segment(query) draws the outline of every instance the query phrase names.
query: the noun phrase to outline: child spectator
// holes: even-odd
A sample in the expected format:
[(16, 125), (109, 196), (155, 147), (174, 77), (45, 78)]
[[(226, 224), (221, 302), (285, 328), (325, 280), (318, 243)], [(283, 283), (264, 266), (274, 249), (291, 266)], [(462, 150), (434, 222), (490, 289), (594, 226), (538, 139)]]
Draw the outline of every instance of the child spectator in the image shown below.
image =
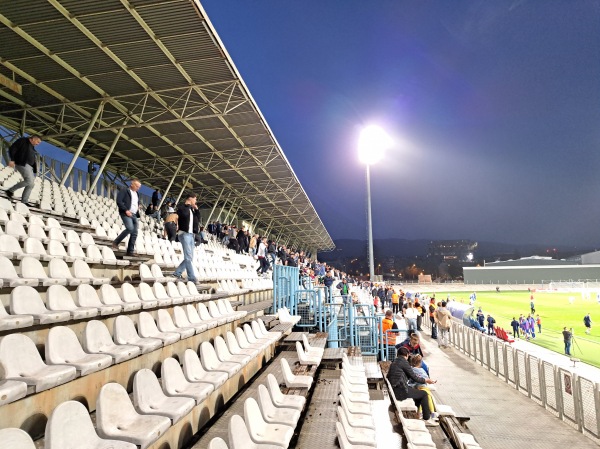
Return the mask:
[[(415, 375), (424, 379), (429, 379), (429, 375), (427, 371), (423, 368), (422, 364), (423, 364), (422, 356), (418, 354), (413, 354), (409, 356), (409, 363)], [(418, 383), (412, 380), (409, 380), (409, 386), (410, 386), (416, 389), (424, 391), (427, 395), (429, 406), (431, 413), (431, 419), (437, 419), (437, 413), (435, 413), (435, 406), (431, 392), (430, 388), (428, 387), (426, 383)]]

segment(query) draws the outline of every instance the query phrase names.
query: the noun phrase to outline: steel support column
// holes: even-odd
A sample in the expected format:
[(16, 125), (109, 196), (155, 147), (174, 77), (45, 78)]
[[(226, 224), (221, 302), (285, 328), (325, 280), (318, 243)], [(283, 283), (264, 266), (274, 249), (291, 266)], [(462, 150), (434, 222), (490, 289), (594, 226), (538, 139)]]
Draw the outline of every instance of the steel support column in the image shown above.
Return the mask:
[(225, 188), (224, 185), (217, 199), (214, 204), (212, 209), (207, 219), (207, 224), (211, 222), (210, 221), (212, 217), (220, 199), (224, 191)]
[[(90, 187), (88, 192), (88, 196), (93, 192), (100, 178), (100, 177), (104, 170), (123, 132), (124, 128), (120, 128), (113, 141), (106, 155), (103, 160), (93, 181)], [(123, 123), (124, 126), (127, 123), (128, 119), (126, 118)]]
[(60, 184), (64, 186), (66, 181), (72, 170), (92, 130), (104, 107), (104, 102), (101, 102), (96, 112), (91, 120), (85, 133), (67, 169), (64, 174)]
[(178, 196), (175, 202), (175, 204), (178, 204), (180, 200), (182, 195), (186, 188), (188, 183), (191, 178), (192, 175), (190, 173), (186, 179)]
[(166, 198), (174, 181), (180, 170), (182, 166), (184, 159), (182, 158), (167, 187), (163, 193), (161, 200), (158, 206), (159, 211)]

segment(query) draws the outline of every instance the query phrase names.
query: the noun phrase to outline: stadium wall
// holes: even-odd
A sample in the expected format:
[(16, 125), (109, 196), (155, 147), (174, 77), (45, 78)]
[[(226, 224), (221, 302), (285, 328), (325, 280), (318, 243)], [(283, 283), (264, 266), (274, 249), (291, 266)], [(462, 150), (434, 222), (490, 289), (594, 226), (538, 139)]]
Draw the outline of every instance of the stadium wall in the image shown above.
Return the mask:
[(517, 283), (526, 284), (537, 284), (550, 281), (566, 281), (593, 280), (600, 279), (600, 264), (589, 264), (587, 265), (564, 265), (542, 266), (503, 266), (493, 267), (489, 266), (481, 267), (463, 267), (464, 284), (513, 284)]

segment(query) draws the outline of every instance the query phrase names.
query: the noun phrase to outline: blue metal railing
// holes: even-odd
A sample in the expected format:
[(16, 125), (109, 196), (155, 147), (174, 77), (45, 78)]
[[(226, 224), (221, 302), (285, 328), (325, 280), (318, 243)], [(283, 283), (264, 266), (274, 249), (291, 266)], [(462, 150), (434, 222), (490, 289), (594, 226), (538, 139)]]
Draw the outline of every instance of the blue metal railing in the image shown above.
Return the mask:
[(298, 267), (293, 267), (281, 265), (275, 265), (273, 271), (273, 312), (276, 312), (280, 308), (285, 307), (289, 309), (291, 314), (296, 314), (296, 306), (295, 301), (299, 283), (299, 271)]

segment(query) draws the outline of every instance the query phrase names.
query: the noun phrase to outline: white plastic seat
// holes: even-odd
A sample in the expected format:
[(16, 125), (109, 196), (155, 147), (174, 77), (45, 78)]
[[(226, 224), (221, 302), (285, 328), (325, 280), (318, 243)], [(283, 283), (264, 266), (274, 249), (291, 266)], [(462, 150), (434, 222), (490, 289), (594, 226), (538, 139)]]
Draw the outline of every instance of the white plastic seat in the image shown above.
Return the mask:
[(372, 416), (372, 410), (370, 404), (367, 404), (359, 402), (354, 402), (350, 400), (350, 398), (342, 394), (339, 397), (343, 407), (345, 407), (350, 413), (363, 415)]
[(0, 285), (2, 285), (2, 281), (7, 287), (14, 287), (22, 285), (35, 286), (39, 284), (39, 278), (33, 278), (19, 277), (12, 263), (8, 258), (4, 256), (0, 256)]
[(198, 300), (203, 300), (208, 299), (210, 298), (210, 294), (202, 294), (198, 291), (196, 286), (193, 282), (189, 281), (186, 284), (187, 290), (188, 288), (189, 293), (199, 298)]
[(167, 417), (175, 424), (190, 412), (196, 404), (194, 399), (187, 397), (169, 396), (165, 395), (155, 374), (150, 369), (141, 369), (135, 373), (133, 388), (133, 402), (136, 409), (139, 413), (149, 415), (159, 415)]
[(73, 263), (73, 270), (75, 278), (85, 280), (90, 283), (94, 285), (100, 285), (110, 282), (110, 278), (104, 277), (100, 277), (94, 276), (89, 267), (87, 263), (83, 260), (76, 259)]
[(351, 372), (343, 369), (341, 375), (352, 388), (353, 391), (358, 389), (361, 387), (367, 387), (367, 379), (366, 375), (358, 373), (351, 374)]
[(63, 326), (58, 326), (50, 329), (45, 346), (45, 359), (48, 364), (57, 365), (69, 365), (75, 367), (79, 376), (84, 376), (94, 372), (99, 371), (111, 365), (113, 360), (111, 356), (100, 354), (87, 354), (83, 349), (77, 337), (71, 328)]
[(251, 326), (247, 323), (245, 323), (242, 327), (243, 330), (249, 343), (258, 343), (262, 345), (264, 349), (265, 348), (271, 344), (272, 342), (269, 338), (263, 337), (257, 337), (252, 330)]
[(283, 323), (291, 323), (296, 324), (300, 321), (301, 317), (296, 315), (292, 316), (287, 308), (283, 307), (283, 308), (278, 309), (277, 314), (280, 322)]
[(67, 285), (67, 279), (51, 279), (47, 274), (39, 260), (33, 257), (27, 256), (22, 258), (20, 265), (21, 277), (29, 279), (38, 279), (38, 283), (43, 286), (58, 285)]
[(33, 317), (35, 324), (45, 324), (66, 321), (71, 318), (71, 313), (66, 310), (48, 310), (41, 298), (39, 293), (33, 287), (27, 286), (18, 286), (11, 291), (10, 298), (10, 310), (12, 315), (29, 315)]
[(49, 278), (58, 280), (65, 281), (67, 285), (74, 286), (80, 285), (85, 282), (90, 282), (85, 280), (74, 277), (71, 272), (64, 259), (56, 258), (49, 261), (48, 267), (49, 273), (48, 272)]
[(279, 340), (283, 334), (282, 332), (272, 331), (268, 331), (262, 319), (259, 318), (256, 320), (262, 332), (262, 334), (266, 336), (271, 335), (277, 336), (278, 337), (274, 340)]
[(175, 282), (170, 281), (166, 283), (166, 289), (169, 296), (173, 298), (175, 297), (179, 297), (183, 298), (183, 303), (190, 303), (196, 301), (196, 297), (190, 294), (185, 287), (185, 284), (181, 283), (182, 289), (180, 290), (178, 286)]
[(80, 245), (80, 244), (73, 242), (69, 242), (67, 246), (67, 255), (73, 259), (79, 259), (84, 261), (87, 263), (91, 263), (92, 261), (88, 258)]
[(294, 375), (286, 358), (282, 358), (280, 363), (285, 384), (287, 388), (308, 388), (312, 385), (313, 379), (311, 376), (305, 375)]
[(186, 313), (184, 308), (180, 306), (175, 306), (173, 309), (173, 320), (175, 324), (179, 328), (194, 328), (198, 334), (205, 331), (208, 329), (208, 325), (202, 322), (192, 323), (189, 319)]
[(49, 310), (56, 311), (69, 311), (72, 319), (83, 319), (95, 317), (99, 313), (97, 308), (93, 307), (80, 307), (76, 305), (70, 292), (64, 286), (58, 285), (53, 285), (48, 288), (46, 295)]
[(319, 365), (322, 357), (316, 356), (308, 355), (304, 350), (301, 343), (298, 340), (296, 343), (296, 348), (298, 356), (299, 362), (302, 365)]
[(320, 358), (323, 356), (324, 352), (324, 348), (313, 346), (309, 343), (307, 336), (303, 332), (302, 336), (302, 340), (304, 345), (304, 349), (306, 353), (310, 356), (315, 355), (313, 356), (317, 356)]
[(179, 332), (161, 332), (158, 328), (154, 319), (150, 313), (146, 312), (141, 312), (138, 316), (138, 329), (140, 337), (149, 338), (156, 338), (162, 340), (165, 346), (172, 344), (180, 340), (182, 336)]
[(21, 429), (17, 428), (5, 428), (0, 430), (0, 449), (37, 449), (30, 435), (26, 432)]
[(92, 320), (87, 323), (83, 333), (83, 339), (82, 344), (85, 351), (92, 354), (106, 354), (112, 357), (114, 364), (119, 363), (136, 357), (141, 354), (141, 348), (137, 346), (127, 344), (119, 345), (115, 344), (106, 325), (102, 322), (97, 320)]
[(110, 284), (103, 284), (97, 292), (100, 300), (104, 305), (111, 306), (116, 306), (121, 307), (124, 312), (140, 310), (142, 306), (141, 301), (135, 302), (124, 302), (121, 298), (115, 287)]
[(160, 301), (162, 300), (166, 300), (170, 301), (173, 305), (180, 304), (184, 303), (184, 298), (180, 296), (173, 297), (168, 294), (163, 284), (157, 281), (153, 285), (154, 294), (156, 298)]
[(44, 246), (40, 240), (31, 237), (26, 239), (23, 246), (23, 250), (24, 254), (44, 261), (48, 261), (58, 256), (53, 256), (48, 254)]
[(268, 339), (272, 342), (276, 341), (280, 338), (281, 334), (281, 333), (277, 332), (271, 333), (268, 332), (264, 333), (257, 320), (254, 320), (250, 323), (252, 331), (257, 338), (264, 338)]
[(168, 311), (164, 309), (159, 309), (157, 312), (157, 325), (158, 329), (162, 332), (173, 332), (181, 334), (181, 339), (187, 338), (192, 336), (196, 334), (196, 329), (192, 327), (177, 327), (174, 323), (172, 318)]
[(44, 444), (45, 449), (136, 449), (135, 444), (122, 441), (112, 440), (107, 440), (99, 437), (94, 428), (88, 411), (84, 405), (76, 401), (65, 401), (58, 405), (51, 414), (46, 425)]
[(267, 388), (264, 384), (258, 385), (258, 402), (263, 418), (267, 423), (276, 424), (283, 424), (295, 428), (300, 417), (301, 413), (299, 410), (292, 408), (278, 407), (274, 404)]
[(28, 236), (28, 235), (24, 228), (23, 223), (15, 221), (13, 221), (12, 216), (15, 214), (11, 214), (11, 220), (6, 224), (5, 229), (6, 234), (10, 235), (20, 241), (24, 241)]
[(203, 342), (200, 346), (200, 355), (202, 364), (205, 370), (210, 371), (226, 371), (230, 377), (234, 375), (241, 370), (242, 366), (241, 364), (234, 362), (223, 362), (219, 360), (213, 346), (208, 342)]
[[(109, 265), (113, 265), (124, 266), (130, 265), (130, 260), (125, 260), (117, 259), (114, 253), (110, 247), (104, 246), (103, 245), (102, 250), (103, 264)], [(101, 227), (97, 229), (102, 229)]]
[(48, 243), (49, 240), (43, 228), (37, 224), (30, 224), (28, 227), (27, 234), (29, 238), (33, 238), (43, 243)]
[[(245, 311), (239, 311), (241, 312), (234, 311), (229, 301), (224, 299), (218, 299), (216, 302), (217, 307), (222, 316), (233, 317), (233, 321), (244, 317), (248, 313)], [(229, 307), (226, 306), (229, 305)]]
[(251, 439), (255, 442), (261, 444), (270, 444), (282, 446), (287, 448), (294, 433), (294, 428), (290, 426), (282, 424), (274, 424), (268, 423), (264, 420), (258, 403), (252, 398), (247, 398), (244, 402), (244, 421)]
[(354, 391), (349, 388), (347, 382), (346, 384), (344, 380), (340, 380), (340, 390), (342, 394), (346, 397), (351, 397), (353, 402), (360, 402), (368, 404), (370, 403), (370, 397), (368, 392), (362, 391)]
[(74, 243), (81, 244), (81, 240), (78, 234), (73, 230), (70, 229), (66, 231), (66, 235), (65, 236), (67, 243)]
[[(351, 413), (343, 406), (338, 406), (338, 416), (341, 414), (345, 414), (348, 421), (353, 427), (358, 428), (365, 428), (375, 430), (375, 425), (372, 416), (365, 415), (361, 414), (355, 414)], [(417, 420), (421, 423), (423, 421)]]
[(239, 345), (243, 349), (251, 349), (255, 350), (259, 352), (264, 349), (263, 343), (251, 343), (247, 340), (246, 335), (242, 329), (242, 328), (237, 327), (234, 331), (237, 340)]
[(214, 340), (214, 345), (215, 351), (219, 360), (223, 362), (234, 362), (239, 363), (243, 366), (247, 365), (252, 359), (252, 357), (248, 355), (242, 354), (233, 354), (230, 352), (226, 343), (222, 336), (217, 336)]
[(253, 441), (246, 424), (241, 416), (237, 415), (233, 415), (230, 420), (228, 428), (228, 436), (230, 447), (229, 449), (284, 449), (283, 445), (260, 444)]
[(133, 322), (128, 316), (120, 315), (115, 319), (114, 328), (114, 340), (118, 345), (127, 344), (137, 346), (141, 348), (143, 354), (153, 351), (163, 346), (163, 341), (156, 338), (143, 338), (138, 335)]
[(211, 329), (217, 326), (217, 321), (203, 321), (198, 313), (197, 309), (191, 304), (187, 304), (185, 307), (185, 311), (188, 319), (193, 325), (199, 324), (203, 324), (207, 329)]
[(199, 315), (203, 322), (208, 323), (214, 323), (214, 327), (227, 323), (227, 320), (224, 318), (213, 318), (208, 311), (206, 305), (202, 303), (198, 303), (196, 307)]
[(138, 286), (139, 296), (143, 301), (156, 301), (159, 307), (164, 307), (172, 304), (171, 299), (157, 299), (150, 285), (144, 282), (140, 282)]
[(44, 363), (33, 341), (25, 335), (16, 333), (10, 334), (0, 339), (0, 362), (3, 366), (5, 371), (5, 378), (9, 380), (15, 380), (24, 382), (33, 387), (34, 392), (37, 393), (67, 382), (73, 379), (77, 376), (76, 368), (72, 366), (49, 366)]
[(114, 438), (130, 442), (144, 449), (148, 447), (167, 431), (171, 425), (171, 420), (167, 417), (155, 415), (141, 415), (135, 409), (126, 391), (119, 383), (108, 383), (102, 387), (98, 396), (96, 414), (96, 419), (98, 434), (104, 438)]
[(344, 429), (343, 425), (338, 421), (336, 424), (336, 434), (338, 438), (340, 449), (369, 449), (373, 447), (369, 445), (357, 445), (350, 443)]
[(212, 301), (208, 303), (208, 310), (211, 316), (214, 318), (218, 319), (220, 324), (223, 320), (225, 323), (234, 321), (236, 316), (232, 315), (223, 315), (220, 311), (216, 303), (217, 302)]
[(50, 240), (48, 243), (48, 247), (47, 254), (52, 258), (56, 258), (61, 259), (67, 262), (74, 262), (75, 258), (67, 254), (63, 243), (57, 240)]
[(252, 348), (243, 349), (239, 344), (238, 340), (235, 336), (231, 331), (227, 331), (225, 338), (230, 354), (241, 354), (246, 355), (252, 358), (256, 357), (260, 352), (258, 349)]
[(198, 294), (194, 294), (189, 291), (185, 283), (179, 280), (176, 284), (178, 290), (180, 295), (181, 296), (185, 298), (191, 298), (192, 301), (198, 301), (204, 299), (204, 295)]
[(269, 373), (267, 376), (267, 387), (271, 396), (271, 399), (274, 405), (280, 408), (289, 408), (301, 411), (304, 407), (306, 400), (305, 396), (297, 395), (286, 395), (281, 392), (278, 382), (273, 374)]
[(363, 427), (352, 427), (348, 421), (344, 413), (338, 416), (339, 422), (341, 423), (349, 443), (355, 445), (359, 444), (364, 446), (377, 447), (377, 439), (375, 435), (375, 431), (371, 429), (367, 429)]
[(152, 264), (150, 267), (151, 273), (154, 278), (156, 282), (166, 282), (170, 280), (170, 278), (164, 276), (160, 267), (156, 264)]
[(215, 370), (213, 371), (206, 371), (203, 367), (198, 355), (193, 349), (188, 349), (184, 351), (183, 360), (183, 371), (187, 380), (191, 382), (204, 382), (213, 384), (214, 388), (218, 388), (226, 382), (229, 377), (227, 372)]
[(104, 262), (100, 248), (96, 245), (95, 244), (91, 244), (86, 247), (86, 253), (85, 251), (86, 257), (88, 262), (98, 264), (104, 264)]
[(191, 382), (187, 380), (178, 361), (172, 357), (168, 357), (163, 362), (161, 366), (161, 377), (162, 383), (165, 393), (171, 396), (175, 396), (192, 397), (198, 405), (205, 400), (215, 389), (214, 384), (202, 381), (197, 381)]
[(81, 245), (83, 248), (87, 248), (91, 245), (95, 245), (95, 242), (93, 237), (90, 233), (86, 232), (82, 232), (80, 236), (81, 241)]
[(129, 283), (123, 283), (121, 286), (122, 297), (123, 301), (127, 303), (131, 303), (135, 304), (140, 303), (143, 309), (154, 308), (158, 306), (158, 300), (143, 300), (139, 297), (137, 292), (134, 286)]
[(25, 255), (21, 247), (18, 240), (14, 236), (5, 234), (0, 234), (0, 254), (11, 259), (20, 259), (26, 256)]
[(226, 442), (221, 438), (217, 437), (216, 437), (212, 439), (211, 440), (208, 445), (208, 449), (229, 449)]
[[(32, 326), (34, 323), (34, 318), (32, 315), (24, 314), (9, 314), (0, 302), (0, 331), (11, 330)], [(0, 396), (0, 402), (1, 400), (1, 394)]]
[(82, 284), (77, 288), (75, 298), (76, 304), (81, 307), (92, 307), (97, 309), (102, 316), (110, 315), (120, 313), (122, 309), (121, 305), (117, 304), (103, 304), (101, 301), (95, 288), (88, 284)]
[[(4, 375), (0, 373), (0, 406), (13, 402), (26, 396), (28, 388), (26, 383), (21, 381), (15, 380), (4, 380)], [(0, 439), (0, 448), (2, 445)], [(2, 367), (0, 364), (0, 370)]]
[(63, 244), (67, 243), (67, 242), (63, 233), (61, 229), (59, 228), (54, 227), (50, 227), (48, 231), (48, 235), (49, 239), (57, 241)]

